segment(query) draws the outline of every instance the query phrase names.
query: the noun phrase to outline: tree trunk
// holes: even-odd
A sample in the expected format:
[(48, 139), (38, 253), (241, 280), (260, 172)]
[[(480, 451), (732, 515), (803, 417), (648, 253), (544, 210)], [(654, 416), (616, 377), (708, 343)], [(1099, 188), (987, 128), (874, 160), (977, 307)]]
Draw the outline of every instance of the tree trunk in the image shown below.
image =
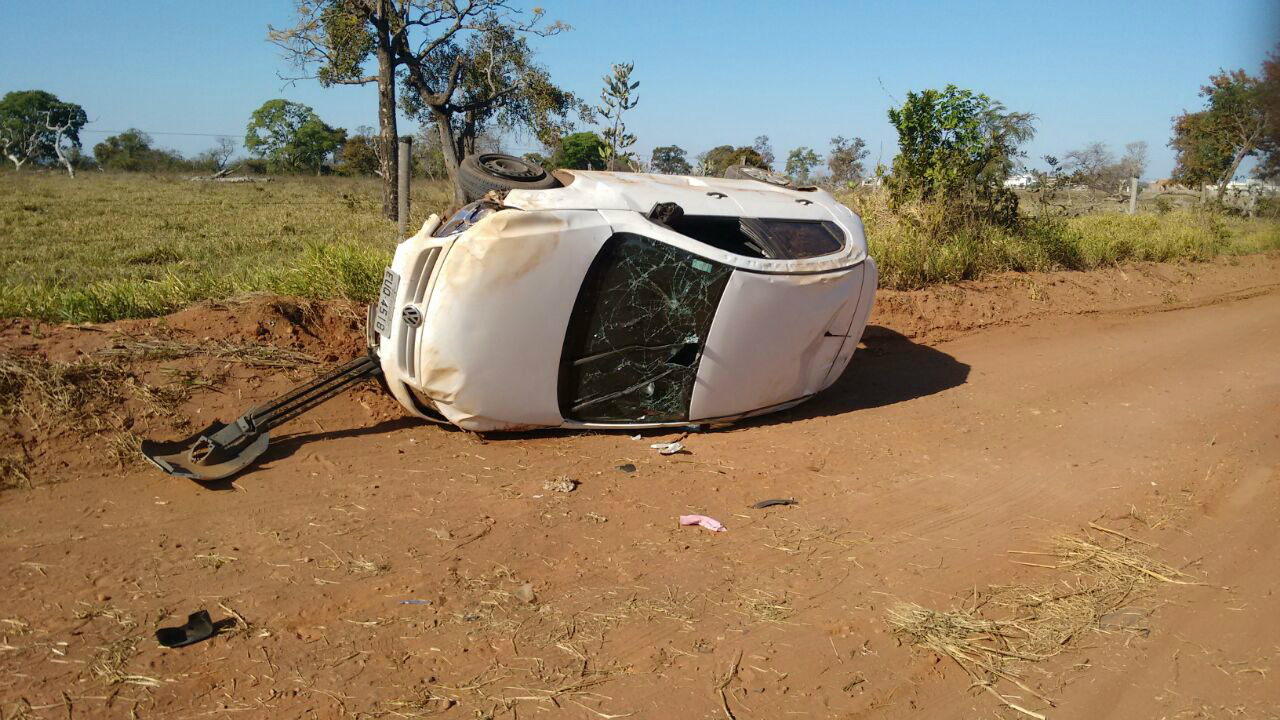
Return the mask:
[(379, 162), (382, 179), (383, 216), (391, 220), (398, 220), (398, 155), (397, 148), (398, 136), (395, 91), (395, 67), (393, 59), (389, 28), (389, 18), (392, 13), (391, 0), (379, 0), (377, 16), (374, 20), (378, 66), (379, 128)]
[(1237, 170), (1244, 158), (1252, 149), (1252, 142), (1246, 142), (1236, 154), (1230, 168), (1223, 178), (1219, 181), (1217, 191), (1216, 199), (1220, 205), (1223, 201), (1228, 184), (1234, 176)]
[(449, 114), (438, 108), (433, 106), (431, 112), (439, 133), (441, 142), (441, 149), (447, 174), (453, 190), (455, 206), (461, 207), (466, 204), (466, 198), (459, 179), (459, 165), (460, 159), (457, 149), (456, 141), (453, 135)]

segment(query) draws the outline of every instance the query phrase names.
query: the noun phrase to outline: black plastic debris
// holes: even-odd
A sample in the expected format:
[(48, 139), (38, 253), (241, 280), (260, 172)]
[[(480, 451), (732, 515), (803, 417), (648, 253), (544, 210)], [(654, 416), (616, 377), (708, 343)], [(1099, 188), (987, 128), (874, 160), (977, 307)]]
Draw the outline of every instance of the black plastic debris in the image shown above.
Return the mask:
[(777, 498), (773, 499), (763, 500), (752, 505), (752, 509), (762, 509), (775, 506), (786, 506), (798, 504), (798, 501), (792, 498)]
[(157, 642), (164, 647), (175, 648), (186, 646), (212, 637), (216, 630), (207, 610), (201, 610), (189, 615), (186, 624), (181, 626), (160, 628), (156, 630), (155, 635)]

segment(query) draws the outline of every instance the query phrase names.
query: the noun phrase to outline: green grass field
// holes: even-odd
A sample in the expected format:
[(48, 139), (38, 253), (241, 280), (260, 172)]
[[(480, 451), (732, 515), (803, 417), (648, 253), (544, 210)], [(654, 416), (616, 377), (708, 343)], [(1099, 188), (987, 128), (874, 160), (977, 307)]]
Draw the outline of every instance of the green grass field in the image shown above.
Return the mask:
[[(372, 299), (396, 241), (395, 225), (381, 218), (378, 180), (331, 177), (282, 177), (267, 183), (224, 184), (191, 182), (181, 177), (85, 173), (74, 181), (55, 173), (0, 173), (0, 317), (22, 316), (61, 322), (95, 322), (163, 314), (203, 300), (259, 290), (315, 298)], [(928, 206), (891, 210), (880, 193), (843, 198), (864, 215), (871, 251), (881, 267), (882, 286), (903, 289), (974, 278), (994, 271), (1089, 269), (1131, 260), (1204, 260), (1222, 254), (1244, 254), (1280, 248), (1280, 224), (1187, 210), (1131, 216), (1108, 212), (1029, 224), (1017, 234), (987, 226), (943, 234), (939, 208)], [(412, 228), (448, 205), (450, 197), (444, 184), (417, 181), (413, 195)]]
[[(235, 184), (192, 182), (180, 177), (85, 174), (73, 181), (57, 174), (0, 172), (0, 316), (24, 316), (56, 321), (99, 321), (164, 314), (199, 300), (253, 291), (366, 300), (376, 291), (383, 266), (389, 261), (397, 236), (395, 224), (380, 218), (380, 187), (376, 179), (296, 177), (275, 178), (271, 182)], [(443, 184), (419, 181), (412, 196), (412, 220), (420, 224), (428, 214), (442, 210), (450, 199)]]

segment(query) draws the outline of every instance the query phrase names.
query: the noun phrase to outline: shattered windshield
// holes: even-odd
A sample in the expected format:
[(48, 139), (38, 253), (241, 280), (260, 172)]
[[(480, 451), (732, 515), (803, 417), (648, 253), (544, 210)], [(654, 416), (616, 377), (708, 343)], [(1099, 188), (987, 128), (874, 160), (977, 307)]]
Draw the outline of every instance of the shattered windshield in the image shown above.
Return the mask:
[(559, 393), (563, 417), (583, 421), (669, 422), (687, 420), (695, 377), (708, 330), (732, 269), (636, 234), (617, 233), (605, 244), (589, 271), (580, 290), (567, 333), (562, 359)]

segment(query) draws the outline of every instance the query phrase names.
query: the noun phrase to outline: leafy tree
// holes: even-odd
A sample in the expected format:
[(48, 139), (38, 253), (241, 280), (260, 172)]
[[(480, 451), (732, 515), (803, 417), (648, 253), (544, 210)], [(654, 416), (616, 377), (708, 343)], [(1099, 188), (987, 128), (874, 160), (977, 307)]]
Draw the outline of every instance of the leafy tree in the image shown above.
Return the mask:
[(688, 161), (686, 151), (679, 147), (673, 145), (655, 148), (652, 153), (650, 163), (653, 171), (664, 174), (686, 175), (691, 174), (692, 168)]
[[(568, 116), (582, 107), (572, 95), (550, 84), (548, 73), (532, 61), (533, 53), (524, 38), (529, 35), (550, 36), (569, 29), (559, 21), (544, 25), (540, 7), (527, 15), (514, 7), (514, 0), (469, 0), (465, 3), (437, 0), (297, 0), (298, 24), (286, 29), (271, 28), (270, 40), (285, 48), (298, 67), (320, 66), (315, 77), (323, 83), (378, 83), (380, 134), (385, 149), (394, 143), (395, 83), (399, 80), (405, 108), (441, 134), (441, 152), (459, 204), (466, 199), (456, 178), (459, 161), (471, 151), (471, 142), (486, 130), (529, 130), (548, 143), (570, 129)], [(364, 75), (362, 68), (371, 54), (377, 56), (378, 75)]]
[(831, 139), (831, 148), (827, 158), (827, 164), (831, 177), (831, 182), (838, 187), (845, 187), (858, 183), (863, 179), (865, 171), (863, 161), (869, 153), (865, 146), (865, 141), (859, 137), (855, 137), (850, 140), (846, 139), (841, 135)]
[(699, 156), (699, 164), (702, 174), (715, 177), (723, 176), (724, 172), (730, 167), (736, 165), (746, 165), (763, 168), (768, 167), (761, 155), (753, 148), (744, 146), (735, 148), (729, 144), (715, 147)]
[(604, 147), (601, 152), (601, 159), (608, 170), (616, 170), (619, 159), (625, 162), (631, 160), (631, 153), (625, 150), (636, 142), (636, 137), (626, 131), (622, 118), (624, 112), (633, 108), (638, 104), (638, 96), (632, 98), (632, 92), (638, 87), (639, 81), (631, 82), (630, 77), (634, 68), (632, 63), (612, 64), (612, 74), (604, 77), (605, 87), (601, 94), (602, 105), (595, 110), (610, 124), (603, 130)]
[(121, 133), (108, 137), (93, 147), (93, 154), (100, 168), (109, 171), (142, 172), (156, 172), (177, 170), (189, 167), (188, 163), (175, 152), (153, 147), (152, 137), (138, 129), (129, 129)]
[(1001, 185), (1021, 155), (1017, 146), (1033, 137), (1033, 116), (1027, 113), (1005, 112), (1004, 106), (982, 94), (948, 85), (943, 91), (929, 89), (919, 93), (909, 92), (902, 108), (890, 108), (888, 115), (899, 135), (900, 152), (893, 162), (891, 186), (902, 192), (914, 193), (926, 198), (951, 191), (995, 188)]
[(903, 106), (888, 111), (890, 121), (898, 131), (900, 152), (894, 160), (888, 184), (896, 203), (908, 198), (939, 199), (956, 205), (955, 218), (978, 217), (1009, 225), (1017, 220), (1017, 197), (1002, 185), (1023, 154), (1018, 145), (1034, 137), (1033, 114), (1008, 112), (1004, 106), (982, 94), (948, 85), (943, 91), (929, 89), (919, 93), (909, 92)]
[(1259, 142), (1259, 152), (1260, 160), (1254, 171), (1257, 176), (1263, 179), (1271, 180), (1280, 178), (1280, 44), (1276, 51), (1272, 52), (1262, 66), (1261, 105), (1269, 121)]
[(47, 164), (56, 161), (62, 163), (74, 178), (74, 171), (63, 146), (64, 140), (74, 149), (78, 150), (80, 146), (79, 132), (88, 120), (82, 107), (74, 103), (64, 102), (51, 93), (38, 90), (8, 92), (0, 101), (0, 149), (18, 170), (26, 163)]
[[(298, 24), (285, 28), (269, 27), (268, 40), (284, 49), (295, 66), (303, 70), (315, 66), (315, 77), (322, 86), (376, 84), (378, 88), (379, 145), (377, 154), (382, 178), (383, 216), (394, 221), (398, 215), (396, 78), (397, 62), (392, 41), (393, 36), (405, 29), (403, 13), (395, 8), (392, 0), (295, 0)], [(376, 73), (367, 73), (364, 67), (371, 54), (376, 60)]]
[(372, 128), (362, 127), (357, 129), (356, 133), (345, 140), (338, 154), (339, 159), (334, 170), (341, 174), (355, 176), (370, 176), (379, 175), (381, 171), (381, 159), (379, 155), (380, 138), (372, 133)]
[(775, 156), (768, 135), (762, 135), (755, 138), (752, 147), (760, 157), (766, 168), (771, 168), (775, 160)]
[(800, 181), (807, 181), (813, 169), (821, 162), (821, 158), (810, 147), (803, 146), (792, 149), (788, 156), (785, 168), (787, 174)]
[(561, 140), (551, 159), (551, 166), (556, 168), (577, 169), (592, 169), (601, 164), (601, 151), (605, 146), (605, 141), (596, 133), (587, 131), (570, 134)]
[(289, 171), (308, 170), (319, 174), (325, 162), (335, 150), (339, 148), (346, 138), (346, 131), (340, 128), (333, 128), (324, 123), (309, 106), (281, 99), (274, 99), (266, 102), (254, 112), (246, 129), (245, 146), (251, 153), (267, 160), (269, 169), (276, 171)]
[(447, 179), (447, 172), (440, 139), (440, 133), (428, 124), (422, 124), (411, 149), (414, 159), (414, 166), (423, 176), (435, 180)]
[[(1267, 85), (1267, 75), (1262, 79), (1248, 75), (1243, 69), (1229, 72), (1223, 71), (1210, 77), (1209, 84), (1202, 87), (1199, 95), (1205, 99), (1206, 108), (1198, 112), (1186, 112), (1174, 118), (1173, 137), (1169, 144), (1176, 152), (1176, 163), (1172, 178), (1184, 184), (1216, 183), (1219, 202), (1224, 197), (1227, 184), (1235, 175), (1243, 160), (1269, 148), (1266, 139), (1279, 119), (1273, 117), (1269, 111), (1267, 99), (1276, 89)], [(1266, 158), (1263, 165), (1269, 165), (1270, 159)], [(1270, 82), (1276, 82), (1273, 71)]]

